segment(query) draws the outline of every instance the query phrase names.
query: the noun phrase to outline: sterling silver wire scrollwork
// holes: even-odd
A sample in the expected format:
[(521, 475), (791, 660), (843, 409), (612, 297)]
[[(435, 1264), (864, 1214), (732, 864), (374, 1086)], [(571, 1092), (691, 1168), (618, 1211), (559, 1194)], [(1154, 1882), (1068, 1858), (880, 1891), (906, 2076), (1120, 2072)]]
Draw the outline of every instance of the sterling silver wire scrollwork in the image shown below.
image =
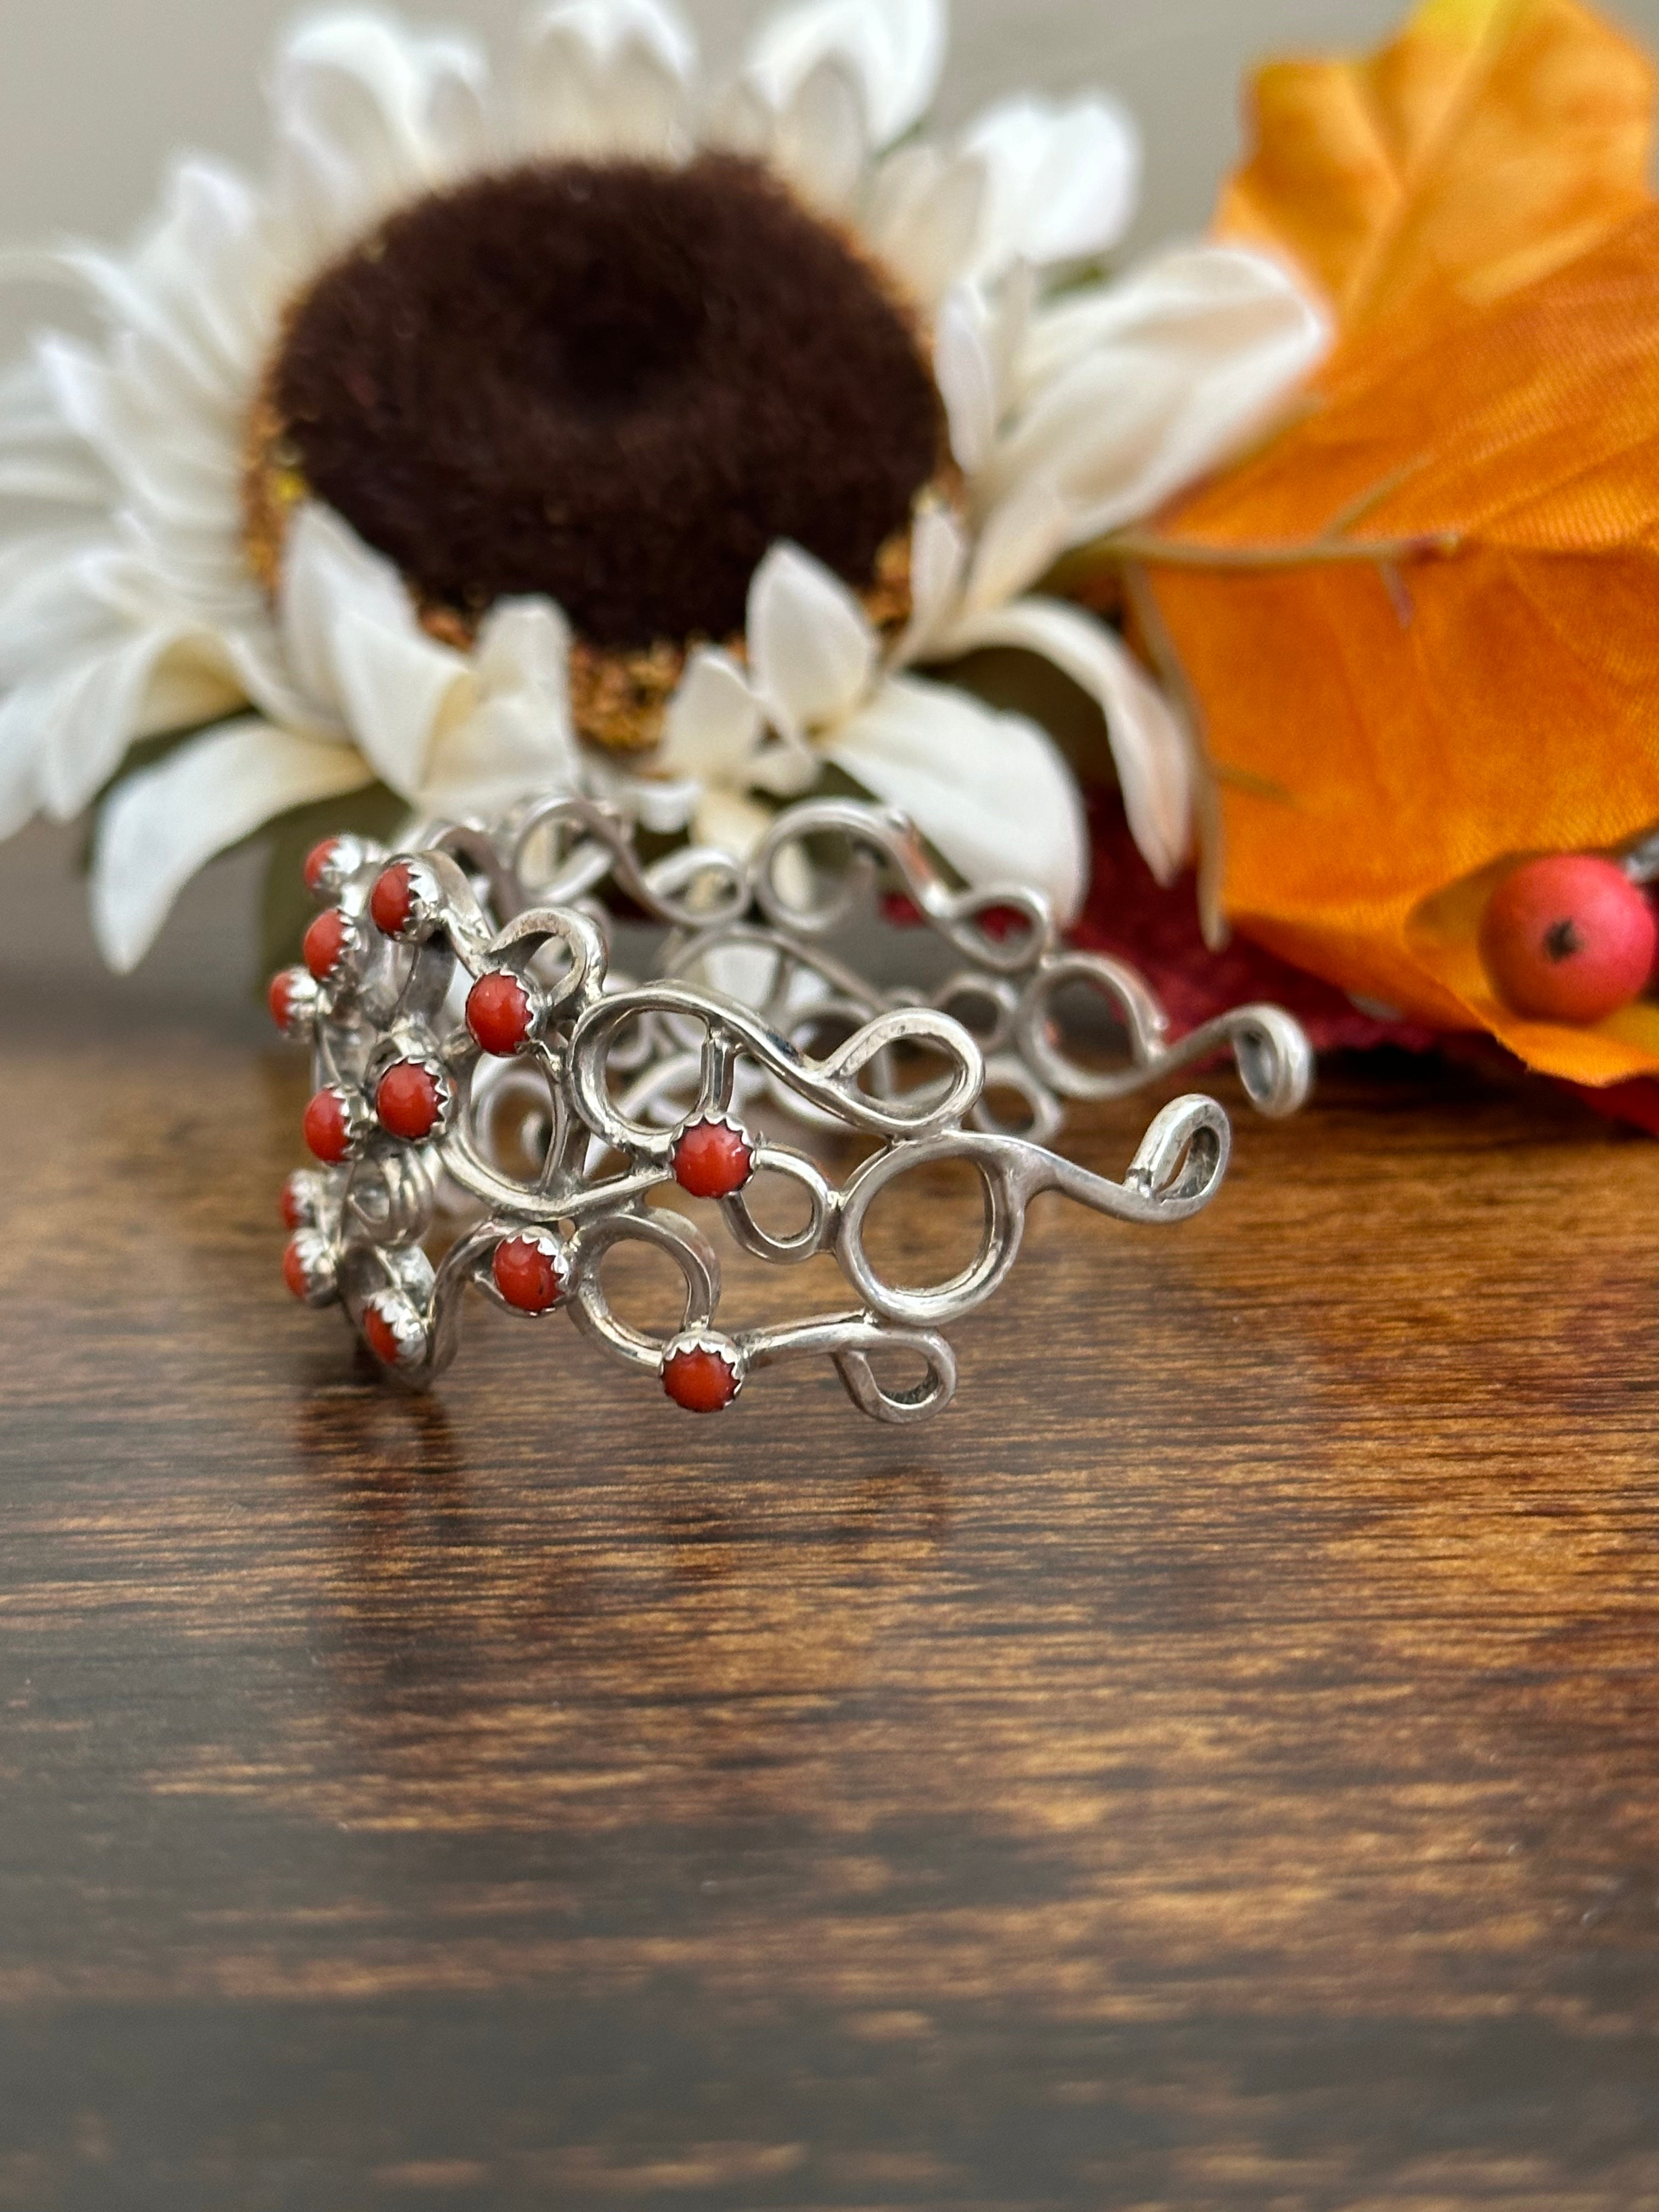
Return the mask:
[[(714, 852), (682, 848), (646, 866), (623, 818), (592, 800), (530, 805), (492, 831), (434, 825), (396, 857), (349, 836), (319, 846), (306, 872), (322, 908), (306, 939), (306, 963), (275, 979), (271, 1006), (286, 1033), (313, 1044), (316, 1087), (304, 1123), (316, 1166), (289, 1179), (286, 1279), (308, 1305), (341, 1304), (386, 1372), (407, 1386), (428, 1385), (456, 1355), (469, 1287), (507, 1312), (539, 1320), (557, 1312), (690, 1411), (722, 1410), (756, 1370), (787, 1356), (827, 1357), (860, 1409), (890, 1423), (921, 1419), (951, 1401), (957, 1370), (943, 1330), (989, 1298), (1015, 1265), (1030, 1200), (1048, 1190), (1126, 1223), (1178, 1224), (1209, 1204), (1226, 1172), (1231, 1130), (1214, 1100), (1182, 1097), (1157, 1115), (1121, 1184), (1048, 1151), (1071, 1100), (1116, 1097), (1225, 1048), (1262, 1114), (1293, 1113), (1309, 1092), (1312, 1057), (1295, 1021), (1273, 1006), (1244, 1006), (1171, 1045), (1162, 1011), (1142, 979), (1121, 962), (1065, 949), (1044, 900), (1025, 888), (952, 891), (902, 816), (845, 800), (809, 801), (782, 814), (747, 867)], [(872, 1263), (866, 1229), (878, 1198), (909, 1172), (945, 1160), (971, 1168), (983, 1192), (983, 1237), (970, 1264), (932, 1289), (895, 1286)], [(678, 1206), (652, 1202), (673, 1188), (714, 1203), (740, 1249), (783, 1267), (833, 1256), (856, 1302), (853, 1310), (801, 1323), (722, 1330), (719, 1256), (702, 1229)], [(848, 926), (880, 912), (883, 895), (922, 926), (949, 967), (933, 990), (872, 984), (841, 947)], [(603, 1282), (606, 1255), (629, 1243), (665, 1254), (684, 1284), (681, 1326), (659, 1339), (616, 1313)], [(1126, 1047), (1115, 1067), (1088, 1067), (1065, 1042), (1063, 994), (1093, 993)], [(763, 1132), (760, 1114), (864, 1141), (866, 1154), (838, 1187), (813, 1157)], [(613, 969), (614, 916), (597, 896), (608, 884), (614, 902), (666, 932), (649, 978), (632, 981)], [(752, 1193), (768, 1177), (793, 1187), (805, 1218), (785, 1234), (757, 1218)], [(905, 1355), (920, 1379), (896, 1388), (872, 1364), (881, 1354)]]

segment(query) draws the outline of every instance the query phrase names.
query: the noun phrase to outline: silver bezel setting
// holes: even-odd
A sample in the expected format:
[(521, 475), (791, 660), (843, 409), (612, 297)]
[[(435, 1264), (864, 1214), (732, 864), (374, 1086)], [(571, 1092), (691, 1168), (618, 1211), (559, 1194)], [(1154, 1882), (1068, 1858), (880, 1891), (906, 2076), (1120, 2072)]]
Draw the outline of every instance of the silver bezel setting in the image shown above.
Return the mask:
[(664, 1346), (660, 1358), (660, 1373), (666, 1390), (667, 1372), (678, 1358), (690, 1354), (715, 1358), (728, 1370), (732, 1377), (732, 1393), (723, 1407), (708, 1410), (715, 1412), (729, 1411), (741, 1395), (747, 1379), (749, 1362), (741, 1343), (719, 1332), (694, 1329), (672, 1339)]
[(400, 867), (406, 872), (409, 908), (404, 921), (396, 932), (386, 932), (371, 915), (374, 928), (393, 942), (420, 943), (431, 935), (440, 925), (441, 892), (429, 869), (416, 856), (393, 854), (384, 859), (378, 866), (368, 896), (372, 903), (374, 890), (382, 877)]
[[(497, 963), (471, 979), (471, 989), (485, 981), (496, 977), (507, 978), (521, 990), (527, 1003), (528, 1022), (525, 1036), (509, 1054), (499, 1054), (479, 1043), (479, 1049), (489, 1059), (508, 1061), (516, 1059), (533, 1046), (541, 1035), (547, 1012), (545, 995), (521, 969)], [(463, 1007), (463, 1017), (471, 1034), (466, 1006)], [(471, 988), (467, 999), (470, 1006)]]
[(314, 1225), (303, 1225), (292, 1233), (287, 1249), (293, 1251), (296, 1257), (306, 1284), (299, 1302), (310, 1310), (322, 1310), (338, 1303), (340, 1295), (337, 1273), (337, 1249), (329, 1237)]
[[(372, 1070), (367, 1088), (377, 1129), (392, 1141), (411, 1148), (441, 1143), (453, 1117), (456, 1091), (448, 1067), (436, 1052), (420, 1043), (407, 1049), (391, 1049)], [(421, 1137), (405, 1137), (390, 1129), (380, 1118), (379, 1095), (381, 1085), (397, 1066), (413, 1066), (431, 1079), (436, 1096), (436, 1118), (431, 1129)]]
[[(489, 1248), (488, 1268), (477, 1279), (492, 1300), (501, 1310), (523, 1321), (541, 1322), (561, 1310), (568, 1300), (572, 1275), (570, 1260), (562, 1239), (547, 1231), (499, 1223), (494, 1225), (499, 1231)], [(551, 1263), (558, 1286), (556, 1298), (547, 1306), (533, 1309), (517, 1304), (502, 1292), (494, 1271), (496, 1255), (503, 1246), (515, 1243), (530, 1244)]]
[(427, 1322), (407, 1296), (395, 1289), (375, 1292), (364, 1304), (364, 1319), (372, 1310), (387, 1324), (398, 1347), (397, 1361), (388, 1364), (369, 1344), (370, 1355), (383, 1371), (402, 1375), (422, 1365), (427, 1352), (429, 1331)]
[[(758, 1170), (763, 1144), (744, 1122), (728, 1111), (696, 1114), (682, 1122), (673, 1133), (670, 1160), (678, 1179), (678, 1155), (685, 1137), (703, 1127), (723, 1127), (738, 1139), (746, 1152), (749, 1164), (743, 1182), (731, 1195), (736, 1195), (750, 1185)], [(724, 1199), (710, 1202), (724, 1203)]]

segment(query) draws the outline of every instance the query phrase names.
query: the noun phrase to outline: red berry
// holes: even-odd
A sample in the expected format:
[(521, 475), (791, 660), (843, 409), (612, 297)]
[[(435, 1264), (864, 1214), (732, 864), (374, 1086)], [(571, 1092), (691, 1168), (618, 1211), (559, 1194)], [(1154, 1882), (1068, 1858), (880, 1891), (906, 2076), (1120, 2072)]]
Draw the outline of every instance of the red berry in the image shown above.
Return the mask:
[(528, 993), (520, 978), (507, 970), (494, 970), (483, 975), (473, 987), (466, 1003), (466, 1020), (471, 1034), (483, 1050), (495, 1057), (512, 1057), (528, 1039), (534, 1022), (534, 1012)]
[(319, 984), (328, 982), (340, 967), (350, 940), (351, 927), (348, 916), (339, 908), (331, 908), (318, 916), (308, 927), (303, 942), (303, 956), (307, 968)]
[(309, 1297), (310, 1279), (301, 1244), (297, 1237), (288, 1244), (283, 1255), (283, 1270), (285, 1284), (295, 1298), (303, 1302)]
[(724, 1199), (743, 1188), (753, 1172), (753, 1147), (743, 1132), (721, 1121), (705, 1121), (688, 1126), (675, 1144), (672, 1160), (677, 1181), (690, 1195), (708, 1199)]
[(402, 1348), (398, 1334), (386, 1314), (379, 1304), (371, 1304), (365, 1310), (363, 1319), (363, 1334), (376, 1358), (385, 1365), (394, 1368), (401, 1362)]
[(339, 842), (337, 838), (329, 836), (312, 848), (303, 865), (304, 878), (307, 887), (314, 895), (320, 891), (324, 877), (335, 854)]
[(557, 1258), (532, 1237), (505, 1240), (496, 1247), (492, 1263), (493, 1279), (504, 1301), (517, 1310), (528, 1314), (541, 1314), (551, 1310), (564, 1296), (566, 1277)]
[(1648, 985), (1659, 947), (1659, 925), (1647, 896), (1613, 862), (1596, 856), (1562, 854), (1522, 863), (1502, 880), (1488, 902), (1480, 932), (1480, 951), (1495, 992), (1513, 1012), (1534, 1018), (1576, 1024), (1593, 1024), (1632, 1002)]
[(443, 1117), (444, 1102), (442, 1089), (431, 1071), (418, 1062), (402, 1060), (393, 1064), (381, 1079), (375, 1094), (376, 1112), (383, 1127), (392, 1135), (410, 1142), (421, 1142), (431, 1135)]
[(392, 938), (399, 938), (408, 925), (416, 905), (413, 882), (408, 866), (399, 863), (386, 869), (377, 879), (371, 896), (370, 911), (374, 923), (383, 934)]
[(278, 1029), (286, 1032), (292, 1018), (295, 1000), (295, 981), (293, 970), (284, 969), (274, 975), (269, 987), (268, 1003), (272, 1018)]
[(690, 1347), (673, 1352), (664, 1364), (663, 1382), (667, 1396), (684, 1409), (702, 1413), (717, 1413), (730, 1406), (738, 1392), (739, 1376), (736, 1364), (714, 1350)]
[(326, 1164), (340, 1164), (351, 1151), (352, 1137), (349, 1111), (343, 1094), (331, 1087), (315, 1093), (305, 1110), (302, 1126), (305, 1142), (316, 1158)]

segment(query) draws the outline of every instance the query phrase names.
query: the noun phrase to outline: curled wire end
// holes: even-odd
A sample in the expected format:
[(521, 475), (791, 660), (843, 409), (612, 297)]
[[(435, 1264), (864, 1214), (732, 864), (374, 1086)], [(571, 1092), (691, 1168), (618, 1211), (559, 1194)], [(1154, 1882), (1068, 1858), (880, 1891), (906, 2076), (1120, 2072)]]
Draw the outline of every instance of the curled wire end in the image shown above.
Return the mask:
[[(934, 1330), (884, 1323), (866, 1315), (855, 1315), (750, 1332), (741, 1340), (744, 1356), (750, 1366), (764, 1365), (786, 1356), (827, 1355), (832, 1361), (852, 1402), (865, 1414), (888, 1425), (903, 1425), (923, 1420), (951, 1405), (958, 1382), (956, 1359), (950, 1344)], [(872, 1360), (877, 1355), (921, 1360), (923, 1371), (915, 1382), (904, 1389), (886, 1387), (877, 1376)]]
[(1163, 1109), (1150, 1126), (1125, 1178), (1125, 1187), (1139, 1193), (1163, 1219), (1179, 1220), (1196, 1212), (1210, 1203), (1224, 1178), (1231, 1155), (1231, 1131), (1228, 1117), (1215, 1100), (1194, 1093), (1177, 1099)]
[(1254, 1004), (1233, 1011), (1224, 1018), (1231, 1036), (1235, 1060), (1243, 1086), (1255, 1109), (1267, 1118), (1285, 1118), (1296, 1113), (1307, 1101), (1314, 1085), (1315, 1060), (1307, 1036), (1297, 1021), (1282, 1009), (1267, 1004)]
[(849, 1397), (860, 1412), (890, 1425), (902, 1425), (927, 1419), (951, 1405), (956, 1393), (957, 1373), (954, 1354), (946, 1340), (933, 1332), (871, 1331), (879, 1348), (919, 1352), (927, 1365), (924, 1378), (907, 1391), (885, 1390), (875, 1376), (869, 1355), (871, 1347), (861, 1344), (850, 1345), (835, 1356), (835, 1364)]

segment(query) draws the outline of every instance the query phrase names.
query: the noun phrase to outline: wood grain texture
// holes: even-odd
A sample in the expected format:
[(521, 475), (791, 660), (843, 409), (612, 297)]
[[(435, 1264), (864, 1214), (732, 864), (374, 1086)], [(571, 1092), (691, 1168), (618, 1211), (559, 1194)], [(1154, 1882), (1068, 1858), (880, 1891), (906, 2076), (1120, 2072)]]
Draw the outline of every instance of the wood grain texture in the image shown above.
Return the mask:
[[(23, 2212), (363, 2212), (363, 2208), (1491, 2208), (1607, 2212), (1659, 2204), (1659, 1596), (1652, 1250), (1659, 1146), (1443, 1072), (1337, 1073), (1299, 1124), (1242, 1123), (1231, 1185), (1206, 1218), (1178, 1232), (1127, 1232), (1046, 1200), (1010, 1289), (961, 1332), (963, 1397), (931, 1431), (883, 1431), (852, 1413), (827, 1368), (774, 1370), (721, 1422), (694, 1424), (577, 1340), (480, 1312), (440, 1401), (389, 1398), (351, 1358), (337, 1318), (301, 1314), (279, 1290), (273, 1195), (295, 1157), (301, 1068), (258, 1047), (149, 1023), (93, 1047), (56, 1008), (13, 997), (2, 1049), (9, 1164), (0, 1198), (0, 2205)], [(1087, 1118), (1077, 1155), (1119, 1173), (1146, 1114)], [(943, 1188), (914, 1194), (899, 1239), (935, 1260), (953, 1241)]]

